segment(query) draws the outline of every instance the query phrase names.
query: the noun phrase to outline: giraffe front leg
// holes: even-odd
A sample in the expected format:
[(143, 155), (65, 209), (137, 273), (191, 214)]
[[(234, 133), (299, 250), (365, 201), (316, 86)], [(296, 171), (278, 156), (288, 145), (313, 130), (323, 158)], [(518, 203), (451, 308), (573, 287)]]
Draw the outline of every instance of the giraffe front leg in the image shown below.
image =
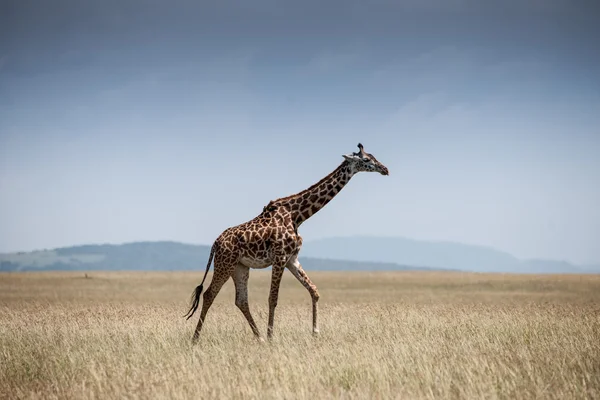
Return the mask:
[(313, 320), (313, 334), (319, 334), (318, 321), (318, 301), (320, 296), (317, 289), (303, 269), (296, 256), (288, 262), (287, 267), (290, 271), (296, 278), (308, 291), (310, 295), (312, 300)]
[(269, 340), (272, 339), (273, 334), (274, 316), (275, 309), (277, 305), (279, 289), (284, 268), (284, 264), (273, 264), (272, 270), (272, 274), (271, 287), (269, 297), (269, 315), (267, 333), (267, 337)]

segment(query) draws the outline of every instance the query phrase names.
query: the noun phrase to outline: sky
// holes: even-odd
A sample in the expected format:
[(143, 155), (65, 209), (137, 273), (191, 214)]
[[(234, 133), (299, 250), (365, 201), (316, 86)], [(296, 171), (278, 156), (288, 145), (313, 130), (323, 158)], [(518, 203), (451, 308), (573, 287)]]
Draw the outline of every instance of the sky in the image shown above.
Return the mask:
[(25, 251), (90, 243), (118, 243), (146, 240), (166, 240), (210, 244), (226, 228), (254, 218), (270, 200), (296, 193), (330, 173), (359, 142), (389, 168), (390, 176), (363, 173), (355, 176), (339, 196), (300, 228), (305, 242), (323, 237), (356, 235), (391, 236), (492, 246), (521, 258), (548, 258), (585, 264), (600, 263), (600, 6), (595, 1), (541, 0), (485, 0), (271, 1), (109, 0), (101, 2), (7, 0), (0, 4), (0, 252)]

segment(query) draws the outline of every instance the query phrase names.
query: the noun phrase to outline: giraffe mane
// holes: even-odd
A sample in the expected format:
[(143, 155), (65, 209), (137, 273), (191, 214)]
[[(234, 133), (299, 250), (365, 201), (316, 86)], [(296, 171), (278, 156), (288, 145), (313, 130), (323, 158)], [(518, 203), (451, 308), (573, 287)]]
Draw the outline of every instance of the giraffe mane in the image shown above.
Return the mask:
[(348, 161), (344, 160), (339, 166), (330, 173), (314, 184), (307, 188), (295, 194), (284, 197), (279, 198), (275, 200), (272, 200), (269, 204), (280, 202), (284, 202), (303, 195), (304, 194), (313, 190), (324, 182), (328, 180), (342, 168), (346, 165), (348, 165)]

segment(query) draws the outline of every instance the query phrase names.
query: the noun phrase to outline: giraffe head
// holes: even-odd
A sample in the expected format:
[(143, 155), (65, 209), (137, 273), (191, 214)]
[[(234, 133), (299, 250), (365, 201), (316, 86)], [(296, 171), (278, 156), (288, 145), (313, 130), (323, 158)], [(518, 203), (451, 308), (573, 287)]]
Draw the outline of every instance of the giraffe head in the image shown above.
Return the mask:
[(386, 166), (379, 162), (372, 154), (365, 152), (363, 147), (361, 143), (358, 144), (359, 152), (354, 152), (354, 153), (343, 156), (350, 164), (356, 172), (378, 172), (383, 175), (389, 175), (389, 172)]

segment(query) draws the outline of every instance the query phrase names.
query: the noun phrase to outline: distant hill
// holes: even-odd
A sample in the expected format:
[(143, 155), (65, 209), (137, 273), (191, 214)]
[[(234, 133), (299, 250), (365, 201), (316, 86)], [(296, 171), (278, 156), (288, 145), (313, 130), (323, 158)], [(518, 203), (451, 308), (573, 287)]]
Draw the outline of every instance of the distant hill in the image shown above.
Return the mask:
[[(96, 245), (86, 245), (28, 252), (0, 254), (0, 271), (32, 271), (75, 270), (79, 271), (100, 270), (182, 271), (187, 270), (204, 271), (210, 252), (210, 247), (205, 245), (195, 245), (172, 242), (136, 242), (119, 245), (108, 244)], [(350, 261), (343, 259), (331, 259), (304, 257), (300, 256), (300, 261), (306, 270), (334, 271), (339, 270), (350, 271), (397, 270), (425, 270), (429, 268), (405, 266), (392, 262), (362, 261)]]
[[(337, 271), (446, 270), (456, 270), (480, 272), (531, 273), (600, 273), (600, 266), (577, 266), (565, 261), (541, 260), (520, 260), (508, 253), (486, 247), (447, 242), (433, 242), (391, 237), (337, 237), (305, 242), (299, 259), (306, 270)], [(118, 245), (110, 244), (94, 244), (20, 253), (0, 254), (0, 271), (65, 270), (139, 270), (182, 271), (187, 270), (204, 271), (210, 252), (210, 246), (164, 242), (137, 242)]]
[(348, 237), (336, 237), (304, 242), (303, 251), (304, 256), (337, 259), (341, 258), (362, 261), (372, 260), (382, 262), (393, 262), (405, 265), (412, 265), (425, 266), (436, 269), (450, 269), (481, 272), (540, 273), (600, 273), (600, 266), (577, 266), (565, 261), (541, 260), (521, 260), (508, 253), (487, 247), (448, 242), (423, 241), (396, 237), (383, 237), (352, 236)]

